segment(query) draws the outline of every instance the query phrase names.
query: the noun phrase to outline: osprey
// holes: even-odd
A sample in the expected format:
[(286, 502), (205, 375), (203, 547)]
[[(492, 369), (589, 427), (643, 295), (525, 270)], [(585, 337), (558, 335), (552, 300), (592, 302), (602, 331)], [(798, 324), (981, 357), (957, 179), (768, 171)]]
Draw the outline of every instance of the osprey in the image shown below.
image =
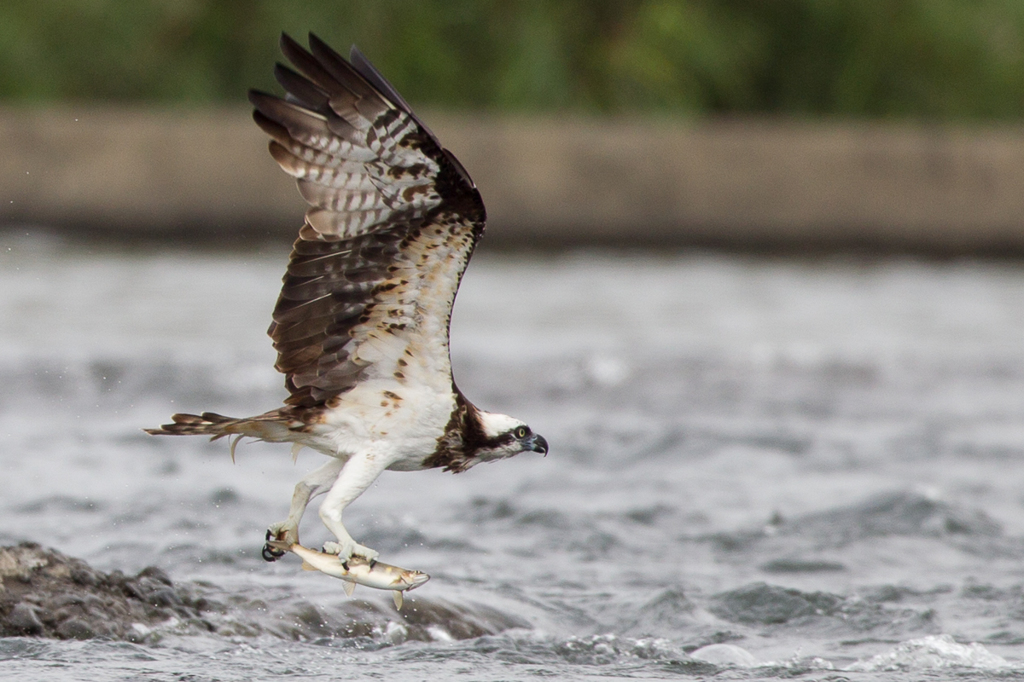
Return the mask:
[(346, 560), (354, 554), (373, 561), (379, 553), (355, 542), (342, 523), (343, 512), (384, 470), (411, 471), (440, 467), (458, 474), (481, 462), (500, 460), (528, 451), (547, 454), (548, 443), (519, 419), (478, 409), (464, 397), (453, 381), (449, 353), (449, 321), (463, 271), (484, 229), (485, 210), (478, 190), (464, 168), (417, 117), (406, 102), (354, 46), (348, 61), (311, 33), (308, 51), (284, 34), (280, 48), (297, 71), (278, 64), (274, 75), (287, 92), (285, 99), (250, 90), (256, 124), (270, 136), (269, 152), (282, 168), (297, 179), (298, 190), (310, 205), (292, 251), (268, 332), (278, 353), (276, 368), (285, 375), (289, 395), (283, 407), (254, 417), (231, 418), (212, 413), (172, 415), (173, 422), (146, 432), (157, 435), (234, 436), (231, 450), (242, 436), (292, 444), (293, 455), (306, 446), (332, 458), (297, 483), (286, 520), (270, 525), (262, 555), (270, 562), (283, 555), (279, 543), (298, 544), (298, 525), (310, 500), (325, 493), (318, 515), (337, 540), (324, 544), (324, 551)]

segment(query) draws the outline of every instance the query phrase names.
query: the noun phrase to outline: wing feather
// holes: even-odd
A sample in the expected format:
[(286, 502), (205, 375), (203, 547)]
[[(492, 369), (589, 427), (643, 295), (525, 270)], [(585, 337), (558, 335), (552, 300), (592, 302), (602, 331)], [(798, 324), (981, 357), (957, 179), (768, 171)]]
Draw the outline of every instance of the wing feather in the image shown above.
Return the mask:
[(274, 75), (279, 84), (289, 93), (288, 97), (303, 103), (309, 108), (322, 113), (326, 112), (330, 97), (328, 93), (306, 78), (285, 66), (279, 63), (275, 65)]
[(295, 69), (278, 64), (274, 76), (287, 92), (285, 99), (251, 90), (255, 123), (270, 136), (270, 153), (284, 171), (296, 178), (299, 191), (310, 206), (291, 255), (269, 333), (278, 352), (277, 369), (286, 374), (287, 404), (303, 409), (320, 407), (368, 377), (416, 378), (450, 391), (451, 379), (448, 357), (448, 321), (461, 276), (484, 226), (485, 212), (479, 193), (464, 169), (415, 115), (402, 97), (354, 47), (350, 63), (314, 35), (310, 35), (308, 51), (285, 34), (280, 48)]

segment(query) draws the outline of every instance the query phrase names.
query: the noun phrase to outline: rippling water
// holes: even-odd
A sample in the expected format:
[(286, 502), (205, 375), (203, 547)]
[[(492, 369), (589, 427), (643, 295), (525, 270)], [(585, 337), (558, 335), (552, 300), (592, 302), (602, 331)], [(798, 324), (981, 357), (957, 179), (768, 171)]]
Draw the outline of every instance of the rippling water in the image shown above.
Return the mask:
[[(524, 455), (462, 474), (388, 472), (346, 512), (351, 532), (390, 562), (433, 575), (397, 615), (386, 593), (360, 588), (350, 601), (333, 578), (301, 572), (291, 558), (267, 565), (259, 557), (265, 527), (285, 515), (293, 482), (322, 459), (306, 450), (293, 465), (286, 446), (242, 445), (234, 466), (223, 443), (146, 436), (139, 429), (164, 422), (171, 412), (209, 410), (241, 416), (277, 407), (284, 394), (266, 331), (287, 248), (242, 253), (114, 252), (8, 235), (0, 245), (0, 545), (28, 539), (85, 559), (101, 570), (134, 572), (153, 564), (209, 600), (211, 631), (171, 620), (136, 642), (0, 639), (0, 673), (68, 680), (431, 679), (487, 680), (708, 677), (882, 679), (953, 673), (962, 678), (1020, 675), (1024, 666), (1024, 273), (1016, 264), (762, 260), (708, 255), (649, 257), (600, 254), (477, 257), (465, 279), (453, 322), (453, 358), (459, 386), (479, 406), (520, 416), (551, 442), (551, 456)], [(314, 512), (302, 528), (306, 545), (327, 539)]]

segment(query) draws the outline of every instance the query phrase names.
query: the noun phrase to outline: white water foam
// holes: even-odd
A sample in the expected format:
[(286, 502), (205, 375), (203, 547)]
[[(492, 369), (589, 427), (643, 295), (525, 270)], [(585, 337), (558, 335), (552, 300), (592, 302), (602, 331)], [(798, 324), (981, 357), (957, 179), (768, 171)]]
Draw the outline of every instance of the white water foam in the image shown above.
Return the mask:
[(993, 654), (979, 643), (960, 644), (947, 634), (929, 636), (904, 642), (889, 652), (877, 655), (865, 661), (859, 661), (847, 667), (846, 671), (859, 672), (904, 671), (963, 668), (993, 671), (1019, 668), (1000, 656)]

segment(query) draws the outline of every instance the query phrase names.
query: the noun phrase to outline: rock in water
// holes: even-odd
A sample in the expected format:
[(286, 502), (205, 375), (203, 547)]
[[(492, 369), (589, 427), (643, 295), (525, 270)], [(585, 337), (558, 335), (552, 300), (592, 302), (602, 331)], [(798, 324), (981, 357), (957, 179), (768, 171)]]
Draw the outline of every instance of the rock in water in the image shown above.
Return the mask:
[(152, 566), (129, 578), (117, 570), (108, 574), (92, 568), (83, 561), (32, 543), (24, 543), (14, 546), (0, 547), (0, 636), (38, 636), (68, 639), (86, 639), (98, 636), (141, 642), (149, 637), (154, 626), (174, 622), (185, 622), (204, 630), (212, 627), (201, 616), (203, 600), (195, 600), (185, 591), (175, 587), (163, 571)]

